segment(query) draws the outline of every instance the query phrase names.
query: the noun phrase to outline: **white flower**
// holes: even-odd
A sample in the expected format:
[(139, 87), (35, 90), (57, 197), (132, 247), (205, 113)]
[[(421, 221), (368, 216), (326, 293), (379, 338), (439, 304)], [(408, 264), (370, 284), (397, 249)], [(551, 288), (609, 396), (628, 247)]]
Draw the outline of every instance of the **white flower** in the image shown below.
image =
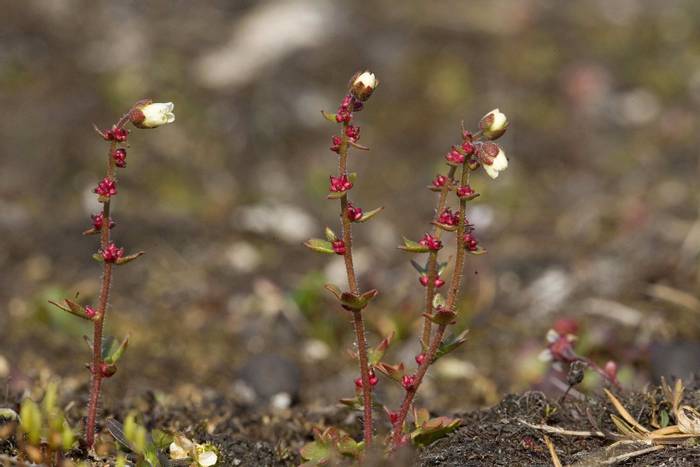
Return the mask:
[(169, 449), (170, 458), (174, 460), (182, 459), (190, 457), (190, 452), (194, 447), (194, 443), (190, 440), (184, 436), (176, 435), (174, 441), (170, 444)]
[(132, 111), (130, 117), (133, 124), (139, 128), (146, 129), (156, 128), (175, 121), (175, 116), (173, 112), (174, 106), (173, 102), (161, 103), (156, 103), (148, 102), (142, 105), (137, 105)]
[(501, 171), (505, 170), (508, 166), (508, 160), (504, 151), (497, 145), (493, 143), (484, 143), (481, 147), (478, 156), (486, 173), (493, 179), (496, 179)]
[(492, 140), (497, 139), (505, 133), (509, 123), (505, 114), (504, 114), (497, 108), (486, 114), (480, 121), (479, 126), (485, 138)]
[(379, 84), (379, 80), (377, 80), (374, 74), (368, 71), (364, 71), (364, 72), (356, 74), (351, 81), (351, 85), (350, 88), (353, 95), (361, 101), (366, 101)]
[(216, 464), (218, 460), (218, 456), (216, 447), (209, 443), (204, 443), (206, 444), (196, 446), (194, 458), (198, 466), (204, 467), (208, 467), (212, 466)]

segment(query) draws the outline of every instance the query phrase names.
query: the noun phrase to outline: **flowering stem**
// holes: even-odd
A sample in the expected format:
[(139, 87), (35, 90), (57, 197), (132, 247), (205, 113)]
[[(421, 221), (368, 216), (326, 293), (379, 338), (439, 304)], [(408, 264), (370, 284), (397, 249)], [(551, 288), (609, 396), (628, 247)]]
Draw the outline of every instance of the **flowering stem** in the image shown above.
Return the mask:
[[(113, 263), (105, 261), (103, 265), (103, 269), (100, 292), (93, 333), (93, 356), (90, 371), (92, 376), (85, 435), (86, 443), (89, 449), (94, 445), (96, 418), (103, 375), (101, 369), (103, 363), (102, 354), (103, 331), (105, 318), (109, 303), (109, 297), (112, 279), (112, 273)], [(104, 252), (110, 243), (110, 213), (111, 201), (108, 197), (103, 203), (102, 212), (104, 223), (100, 231), (100, 249)], [(115, 164), (112, 156), (116, 148), (117, 143), (113, 141), (107, 154), (107, 168), (106, 175), (108, 179), (113, 179), (115, 175)], [(122, 128), (128, 120), (128, 112), (116, 124), (116, 128)]]
[[(407, 389), (396, 420), (393, 426), (392, 443), (394, 448), (398, 447), (402, 441), (404, 423), (419, 387), (429, 367), (432, 363), (443, 339), (447, 324), (440, 324), (430, 343), (427, 352), (415, 375), (415, 379), (412, 385)], [(462, 279), (463, 267), (466, 251), (462, 244), (462, 240), (466, 227), (466, 199), (460, 197), (459, 218), (456, 236), (457, 250), (454, 269), (451, 279), (446, 305), (447, 310), (454, 311)], [(469, 181), (470, 170), (465, 163), (462, 167), (460, 186), (466, 186)], [(440, 201), (444, 209), (444, 203), (442, 194), (447, 192), (442, 191)], [(432, 298), (428, 306), (428, 310), (432, 313)], [(455, 171), (454, 167), (450, 171), (450, 180)], [(429, 278), (429, 285), (434, 282), (434, 278)], [(437, 261), (437, 251), (435, 255)]]
[[(431, 313), (433, 309), (433, 301), (436, 290), (435, 281), (438, 274), (438, 251), (431, 251), (429, 255), (427, 270), (428, 280), (425, 297), (425, 313)], [(436, 209), (435, 220), (437, 221), (441, 213), (445, 208), (447, 196), (450, 190), (450, 185), (456, 171), (456, 166), (450, 166), (447, 177), (448, 181), (441, 189)], [(423, 325), (423, 330), (421, 342), (424, 349), (429, 347), (432, 323), (426, 316)], [(439, 241), (442, 231), (438, 226), (434, 226), (432, 235)]]
[[(373, 431), (372, 418), (372, 390), (370, 382), (365, 328), (361, 310), (353, 310), (353, 321), (356, 338), (362, 384), (364, 415), (364, 440), (366, 447), (371, 444)], [(348, 213), (348, 198), (347, 192), (340, 198), (341, 204), (340, 212), (342, 228), (342, 236), (345, 247), (345, 251), (343, 255), (350, 292), (356, 296), (360, 293), (354, 268), (352, 253), (352, 240), (351, 223)], [(339, 155), (339, 177), (347, 176), (348, 138), (346, 133), (348, 122), (343, 122)]]

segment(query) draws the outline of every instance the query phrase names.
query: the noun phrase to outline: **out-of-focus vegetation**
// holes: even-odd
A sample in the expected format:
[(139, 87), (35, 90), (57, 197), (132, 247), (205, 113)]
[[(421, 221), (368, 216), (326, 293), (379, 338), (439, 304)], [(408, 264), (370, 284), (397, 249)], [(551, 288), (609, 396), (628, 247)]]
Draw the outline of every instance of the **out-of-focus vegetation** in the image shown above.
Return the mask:
[[(449, 397), (426, 385), (426, 399), (436, 406), (493, 403), (500, 393), (548, 381), (537, 359), (546, 331), (558, 316), (572, 316), (582, 324), (582, 353), (620, 362), (622, 384), (637, 385), (660, 373), (690, 371), (683, 358), (698, 340), (700, 221), (697, 109), (700, 102), (700, 4), (691, 0), (549, 1), (397, 2), (285, 1), (137, 1), (37, 0), (4, 5), (0, 47), (0, 237), (0, 376), (19, 386), (48, 368), (79, 386), (89, 378), (80, 365), (88, 350), (75, 347), (73, 335), (84, 333), (49, 312), (45, 300), (78, 292), (86, 300), (96, 296), (98, 268), (90, 259), (94, 242), (80, 236), (95, 208), (88, 193), (99, 177), (103, 147), (90, 126), (107, 124), (142, 96), (176, 103), (177, 124), (138, 140), (121, 180), (123, 192), (115, 202), (115, 220), (129, 226), (118, 233), (126, 248), (147, 250), (144, 260), (117, 272), (110, 320), (116, 335), (131, 330), (133, 350), (105, 396), (150, 388), (190, 395), (192, 386), (231, 389), (241, 378), (254, 388), (244, 364), (268, 353), (291, 359), (304, 376), (296, 390), (303, 401), (333, 402), (351, 387), (353, 369), (340, 370), (329, 360), (339, 341), (351, 345), (344, 319), (320, 289), (323, 282), (342, 283), (342, 265), (305, 252), (302, 241), (336, 218), (319, 202), (335, 162), (320, 109), (332, 110), (344, 91), (337, 86), (359, 69), (369, 67), (383, 83), (362, 115), (363, 139), (373, 150), (355, 155), (361, 206), (386, 206), (378, 219), (357, 231), (357, 264), (362, 284), (382, 291), (369, 319), (371, 328), (405, 337), (417, 329), (421, 289), (407, 258), (396, 249), (402, 234), (418, 238), (426, 230), (434, 195), (424, 188), (439, 170), (442, 156), (459, 138), (459, 121), (473, 121), (498, 106), (512, 122), (505, 140), (511, 167), (495, 182), (478, 177), (472, 185), (485, 195), (469, 215), (488, 254), (470, 261), (459, 327), (472, 329), (458, 358), (440, 360), (435, 377), (470, 381), (467, 391)], [(398, 346), (408, 362), (418, 349)]]

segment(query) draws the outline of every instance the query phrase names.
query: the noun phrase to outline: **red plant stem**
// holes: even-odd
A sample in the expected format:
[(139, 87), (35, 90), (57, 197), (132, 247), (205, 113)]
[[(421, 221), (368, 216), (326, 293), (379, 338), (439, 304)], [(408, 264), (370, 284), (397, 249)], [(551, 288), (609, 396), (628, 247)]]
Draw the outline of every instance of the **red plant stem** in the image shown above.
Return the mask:
[[(441, 323), (435, 333), (422, 363), (417, 370), (413, 385), (407, 390), (400, 408), (398, 417), (393, 426), (392, 443), (393, 448), (400, 446), (402, 440), (404, 423), (419, 387), (429, 367), (432, 363), (442, 341), (447, 325)], [(462, 279), (464, 259), (466, 251), (462, 244), (462, 239), (466, 226), (465, 216), (467, 199), (460, 199), (459, 216), (459, 221), (456, 234), (457, 250), (454, 270), (450, 283), (446, 306), (447, 310), (454, 310)], [(465, 163), (462, 167), (461, 180), (461, 186), (465, 186), (469, 180), (470, 170)]]
[[(100, 370), (102, 362), (102, 345), (104, 322), (109, 303), (109, 299), (112, 277), (112, 263), (104, 262), (98, 305), (94, 322), (93, 339), (93, 356), (90, 368), (92, 377), (85, 434), (85, 440), (88, 448), (92, 448), (94, 443), (96, 419), (103, 376)], [(103, 204), (102, 213), (104, 222), (100, 232), (100, 247), (103, 252), (110, 243), (110, 214), (111, 200), (107, 199)], [(116, 148), (116, 142), (112, 142), (107, 157), (107, 177), (113, 180), (115, 173), (114, 161), (112, 156)], [(122, 128), (128, 120), (128, 112), (117, 122), (116, 127)]]
[[(433, 310), (433, 301), (436, 290), (435, 283), (438, 273), (438, 251), (431, 251), (429, 255), (427, 272), (428, 280), (425, 297), (425, 313), (431, 314)], [(439, 196), (434, 220), (437, 221), (446, 204), (446, 201), (454, 175), (456, 171), (456, 166), (451, 166), (447, 175), (448, 181), (442, 188)], [(432, 322), (426, 317), (424, 320), (421, 342), (424, 352), (430, 344), (430, 338), (432, 326)], [(437, 239), (440, 239), (442, 231), (438, 226), (434, 226), (432, 235)]]
[[(373, 434), (372, 415), (372, 390), (369, 380), (369, 366), (364, 324), (361, 310), (353, 310), (353, 321), (357, 344), (362, 385), (364, 413), (364, 424), (363, 428), (365, 445), (370, 446)], [(348, 201), (347, 192), (340, 198), (341, 204), (341, 212), (342, 236), (345, 247), (344, 259), (350, 292), (355, 295), (359, 295), (359, 289), (353, 263), (351, 222), (348, 216)], [(339, 150), (339, 176), (347, 176), (348, 138), (346, 134), (348, 123), (344, 122), (342, 126), (341, 143)]]

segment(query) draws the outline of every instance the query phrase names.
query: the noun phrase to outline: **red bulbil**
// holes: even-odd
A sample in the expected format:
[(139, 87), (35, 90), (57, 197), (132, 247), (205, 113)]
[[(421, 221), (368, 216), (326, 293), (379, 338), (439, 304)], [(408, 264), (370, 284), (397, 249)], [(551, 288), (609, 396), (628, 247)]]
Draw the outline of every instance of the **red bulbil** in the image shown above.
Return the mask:
[[(372, 369), (370, 369), (368, 373), (369, 381), (370, 386), (375, 387), (378, 383), (378, 378)], [(354, 380), (354, 381), (356, 388), (361, 389), (363, 386), (362, 378), (360, 377)]]
[[(428, 276), (426, 275), (420, 275), (419, 280), (420, 284), (424, 287), (428, 285)], [(434, 283), (435, 287), (438, 288), (442, 287), (445, 283), (445, 281), (438, 276), (435, 280)]]
[(345, 243), (343, 240), (339, 239), (332, 242), (332, 248), (335, 253), (339, 255), (344, 255), (346, 251)]
[(100, 181), (97, 187), (92, 191), (102, 197), (108, 198), (117, 194), (117, 187), (115, 181), (107, 177)]
[(338, 135), (332, 137), (332, 145), (330, 146), (330, 150), (339, 154), (341, 143), (342, 142), (340, 136), (336, 136)]
[[(104, 225), (104, 217), (103, 213), (97, 213), (99, 214), (95, 214), (91, 215), (92, 223), (93, 227), (96, 231), (100, 231)], [(108, 224), (110, 229), (114, 227), (115, 223), (110, 218)]]
[(462, 186), (458, 188), (456, 192), (457, 196), (461, 199), (463, 198), (467, 198), (473, 196), (476, 192), (468, 185), (464, 186)]
[(425, 354), (421, 353), (421, 354), (416, 355), (415, 360), (416, 362), (419, 366), (422, 365), (426, 358)]
[(345, 133), (348, 138), (353, 142), (357, 142), (360, 138), (360, 127), (357, 127), (352, 125), (348, 125), (345, 130)]
[(102, 377), (108, 378), (112, 376), (116, 373), (117, 369), (118, 368), (114, 365), (103, 362), (99, 364), (99, 371)]
[(111, 130), (113, 137), (113, 139), (118, 142), (125, 142), (128, 138), (128, 134), (129, 134), (128, 130), (125, 129), (120, 127), (115, 127)]
[(124, 253), (124, 248), (118, 248), (114, 243), (110, 243), (106, 248), (101, 251), (102, 259), (107, 263), (113, 263), (123, 257)]
[(614, 361), (610, 360), (605, 365), (603, 370), (608, 379), (616, 384), (617, 384), (617, 365)]
[(446, 185), (448, 179), (446, 176), (442, 175), (437, 175), (433, 181), (432, 182), (433, 186), (437, 188), (440, 188)]
[(416, 378), (415, 375), (404, 375), (402, 378), (402, 385), (407, 391), (413, 389), (414, 387)]
[(127, 153), (126, 149), (122, 148), (117, 148), (112, 154), (113, 159), (115, 163), (116, 167), (123, 168), (127, 167), (126, 166), (126, 159)]
[(398, 422), (399, 418), (399, 412), (393, 411), (387, 411), (387, 414), (389, 418), (390, 423), (393, 425), (394, 425)]
[(441, 240), (438, 239), (431, 235), (426, 233), (423, 238), (419, 242), (419, 244), (428, 248), (429, 250), (436, 251), (440, 250), (443, 246)]
[(465, 160), (465, 156), (463, 155), (453, 146), (451, 150), (446, 154), (445, 159), (449, 162), (455, 164), (462, 164)]
[(475, 152), (475, 148), (474, 144), (470, 141), (466, 141), (462, 143), (461, 147), (463, 151), (464, 151), (466, 155), (471, 155)]
[(473, 234), (469, 233), (465, 233), (463, 237), (463, 242), (464, 248), (465, 248), (469, 251), (476, 251), (478, 248), (478, 241), (474, 236)]
[(441, 224), (452, 226), (458, 225), (459, 217), (458, 213), (453, 213), (449, 207), (446, 207), (443, 211), (439, 216), (438, 221)]
[(88, 305), (86, 306), (85, 307), (85, 315), (89, 318), (91, 319), (95, 317), (96, 315), (96, 310), (94, 310), (94, 308), (89, 305)]
[(340, 177), (336, 177), (330, 176), (330, 192), (344, 192), (352, 188), (353, 186), (352, 182), (350, 182), (347, 176), (345, 175)]
[(362, 218), (363, 212), (361, 208), (353, 206), (351, 203), (348, 203), (347, 212), (347, 216), (350, 221), (353, 222), (360, 220)]
[(354, 381), (354, 383), (356, 388), (361, 389), (363, 385), (361, 376), (357, 378)]

